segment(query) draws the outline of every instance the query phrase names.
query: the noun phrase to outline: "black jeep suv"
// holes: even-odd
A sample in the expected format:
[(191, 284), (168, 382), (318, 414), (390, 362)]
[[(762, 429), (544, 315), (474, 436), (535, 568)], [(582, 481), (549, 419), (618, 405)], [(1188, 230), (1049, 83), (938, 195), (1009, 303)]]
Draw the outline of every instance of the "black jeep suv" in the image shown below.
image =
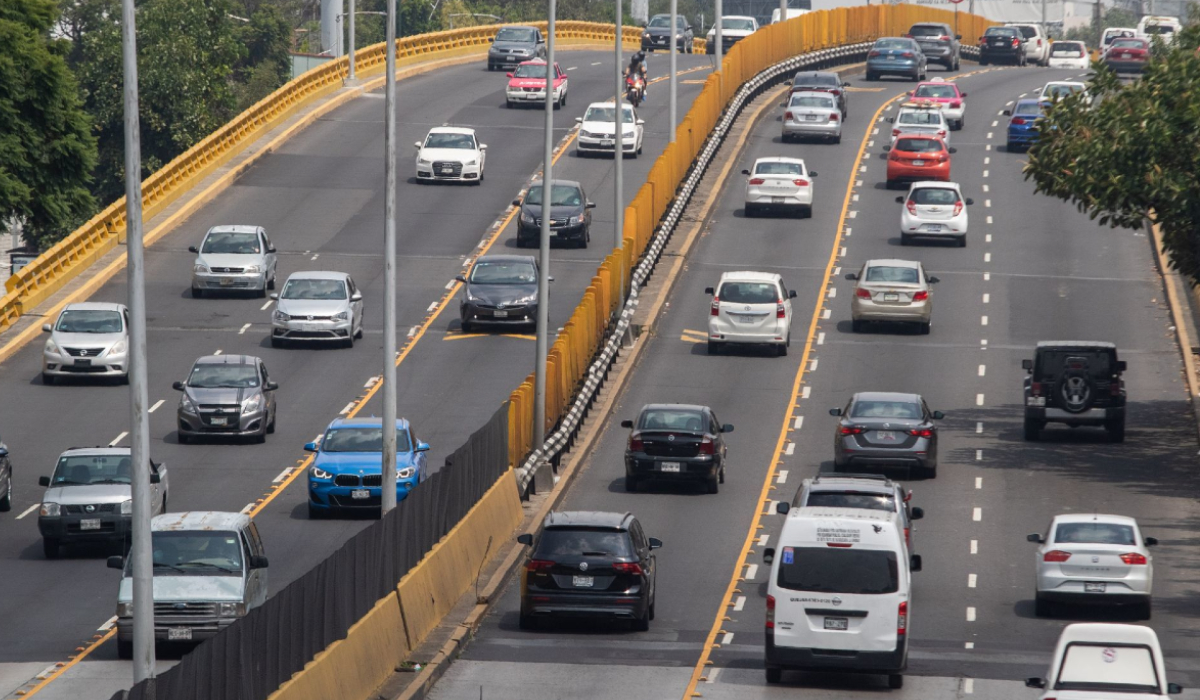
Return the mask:
[(1047, 422), (1064, 423), (1071, 427), (1086, 425), (1105, 427), (1112, 442), (1124, 441), (1126, 414), (1126, 392), (1121, 374), (1126, 368), (1126, 363), (1118, 359), (1116, 347), (1113, 343), (1085, 341), (1042, 341), (1037, 344), (1034, 359), (1023, 360), (1022, 365), (1029, 373), (1024, 382), (1025, 411), (1024, 422), (1024, 436), (1027, 441), (1037, 441)]

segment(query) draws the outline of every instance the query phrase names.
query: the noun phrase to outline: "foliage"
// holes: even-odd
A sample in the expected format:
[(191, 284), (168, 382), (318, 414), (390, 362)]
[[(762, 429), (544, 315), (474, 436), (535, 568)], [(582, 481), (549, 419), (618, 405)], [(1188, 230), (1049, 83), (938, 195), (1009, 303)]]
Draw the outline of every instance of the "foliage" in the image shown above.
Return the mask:
[(1174, 267), (1194, 281), (1200, 281), (1200, 145), (1200, 90), (1200, 26), (1193, 23), (1182, 31), (1170, 48), (1158, 47), (1142, 78), (1125, 85), (1109, 69), (1099, 66), (1089, 88), (1098, 103), (1091, 105), (1076, 97), (1052, 106), (1039, 125), (1039, 143), (1032, 149), (1024, 176), (1035, 181), (1037, 191), (1071, 202), (1102, 224), (1138, 229), (1149, 215), (1159, 226)]
[(250, 14), (249, 22), (241, 24), (236, 30), (237, 40), (246, 48), (241, 59), (234, 68), (234, 75), (236, 79), (237, 107), (239, 111), (255, 103), (288, 81), (291, 76), (291, 25), (284, 13), (278, 6), (263, 4)]
[(80, 103), (77, 86), (62, 55), (66, 51), (49, 38), (58, 14), (53, 0), (5, 0), (0, 3), (0, 76), (0, 165), (0, 213), (27, 217), (26, 239), (47, 247), (84, 221), (95, 206), (87, 187), (96, 158), (96, 145)]

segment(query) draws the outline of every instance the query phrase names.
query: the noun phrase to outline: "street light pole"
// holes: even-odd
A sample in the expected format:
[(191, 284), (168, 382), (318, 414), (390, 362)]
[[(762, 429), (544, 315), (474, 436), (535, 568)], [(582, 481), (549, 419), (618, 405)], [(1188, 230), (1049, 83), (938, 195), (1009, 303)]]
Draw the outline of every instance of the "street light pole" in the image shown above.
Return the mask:
[(787, 14), (788, 4), (788, 0), (779, 0), (779, 9), (780, 15), (779, 22), (785, 22), (788, 18)]
[(130, 321), (129, 325), (130, 361), (129, 375), (131, 416), (132, 506), (131, 555), (133, 620), (133, 679), (135, 684), (155, 676), (155, 648), (153, 612), (153, 558), (151, 538), (151, 502), (149, 454), (145, 281), (142, 196), (140, 161), (140, 129), (135, 7), (134, 0), (122, 0), (122, 52), (124, 79), (124, 119), (128, 278)]
[(715, 49), (716, 67), (716, 71), (720, 74), (723, 60), (723, 34), (722, 27), (723, 5), (722, 0), (715, 0), (715, 10), (716, 14), (715, 27), (715, 36), (716, 45)]
[(348, 25), (349, 41), (350, 47), (348, 61), (348, 81), (354, 81), (356, 77), (356, 25), (355, 0), (349, 0)]
[[(614, 56), (615, 76), (614, 115), (615, 130), (614, 137), (614, 248), (620, 250), (623, 246), (624, 211), (623, 200), (623, 158), (624, 160), (623, 103), (624, 82), (622, 69), (623, 49), (623, 0), (616, 0)], [(625, 267), (622, 261), (618, 266), (617, 300), (619, 305), (624, 300), (625, 282)]]
[(669, 50), (670, 55), (669, 66), (669, 143), (674, 143), (676, 139), (677, 119), (677, 80), (676, 82), (678, 48), (677, 43), (678, 22), (677, 15), (677, 0), (670, 0), (670, 20), (671, 24)]
[(552, 189), (554, 102), (553, 88), (554, 80), (556, 16), (556, 0), (548, 0), (548, 19), (544, 124), (543, 183), (539, 245), (538, 301), (536, 323), (534, 434), (534, 449), (545, 443), (546, 413), (546, 381), (548, 354), (548, 286), (550, 271), (550, 226), (552, 211)]
[(385, 212), (384, 261), (384, 315), (382, 413), (382, 472), (381, 517), (396, 507), (396, 487), (397, 447), (396, 424), (397, 395), (396, 340), (396, 144), (396, 0), (387, 0), (385, 99)]

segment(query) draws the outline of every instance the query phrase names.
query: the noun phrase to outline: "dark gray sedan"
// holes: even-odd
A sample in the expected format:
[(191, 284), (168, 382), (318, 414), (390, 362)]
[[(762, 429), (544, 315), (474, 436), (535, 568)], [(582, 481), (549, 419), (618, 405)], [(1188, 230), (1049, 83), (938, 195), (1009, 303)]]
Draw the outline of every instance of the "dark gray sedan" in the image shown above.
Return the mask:
[[(588, 199), (582, 185), (576, 181), (553, 179), (551, 190), (550, 225), (550, 242), (573, 243), (579, 247), (586, 248), (590, 238), (591, 211), (596, 205)], [(523, 199), (513, 200), (512, 205), (520, 208), (517, 227), (516, 242), (518, 247), (539, 246), (542, 218), (544, 210), (543, 201), (544, 188), (543, 181), (539, 180), (532, 183)]]
[(183, 445), (195, 437), (205, 435), (228, 437), (250, 437), (260, 443), (265, 441), (265, 435), (275, 432), (276, 416), (275, 391), (279, 385), (270, 380), (264, 364), (258, 357), (242, 355), (212, 355), (197, 359), (186, 382), (175, 382), (172, 388), (183, 393), (177, 411), (178, 440)]
[(703, 482), (709, 493), (716, 494), (725, 479), (726, 444), (723, 435), (734, 430), (734, 425), (720, 423), (711, 408), (705, 406), (682, 404), (649, 404), (644, 407), (636, 420), (623, 420), (620, 426), (631, 429), (625, 454), (625, 489), (634, 493), (643, 481), (658, 480)]
[[(641, 40), (641, 47), (643, 51), (652, 52), (657, 49), (670, 51), (671, 23), (671, 14), (659, 14), (653, 16), (645, 27)], [(680, 53), (693, 53), (694, 32), (684, 16), (676, 14), (676, 50)]]
[(831, 409), (829, 414), (840, 418), (834, 434), (834, 466), (835, 472), (846, 466), (893, 465), (915, 467), (928, 478), (936, 477), (938, 436), (935, 421), (945, 417), (941, 411), (931, 411), (922, 397), (916, 394), (885, 392), (862, 392), (854, 395), (845, 407)]
[(491, 46), (488, 52), (488, 71), (506, 67), (515, 66), (525, 61), (546, 58), (547, 49), (544, 37), (538, 28), (530, 26), (506, 26), (501, 28), (491, 40)]
[(473, 332), (477, 324), (536, 326), (538, 302), (538, 265), (534, 256), (514, 255), (491, 255), (479, 258), (466, 276), (460, 275), (455, 279), (464, 284), (460, 308), (461, 329), (465, 333)]

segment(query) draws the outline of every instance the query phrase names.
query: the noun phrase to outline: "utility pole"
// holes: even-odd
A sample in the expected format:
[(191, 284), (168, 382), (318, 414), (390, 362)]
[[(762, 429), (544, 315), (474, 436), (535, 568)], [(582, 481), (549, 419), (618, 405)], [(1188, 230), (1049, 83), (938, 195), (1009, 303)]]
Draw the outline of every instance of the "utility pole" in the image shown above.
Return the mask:
[(556, 0), (548, 0), (548, 11), (545, 110), (544, 121), (543, 184), (539, 246), (538, 302), (536, 324), (534, 435), (533, 445), (535, 449), (545, 443), (546, 413), (546, 381), (548, 354), (548, 328), (550, 257), (550, 226), (552, 210), (552, 186), (554, 107), (553, 83), (554, 79), (556, 19)]
[(788, 18), (787, 14), (788, 4), (788, 0), (779, 0), (779, 9), (780, 15), (779, 22), (785, 22)]
[(382, 472), (381, 517), (396, 507), (397, 459), (396, 414), (397, 407), (396, 328), (396, 180), (396, 0), (387, 0), (385, 100), (385, 222), (384, 241), (384, 319), (382, 411)]
[(674, 143), (676, 139), (677, 117), (677, 58), (678, 48), (677, 43), (678, 25), (678, 17), (677, 10), (678, 0), (670, 0), (670, 16), (671, 27), (669, 49), (670, 58), (669, 63), (669, 143)]
[[(614, 248), (620, 250), (623, 246), (624, 210), (623, 199), (623, 163), (624, 157), (623, 104), (622, 98), (624, 87), (622, 67), (623, 49), (623, 0), (616, 0), (616, 27), (614, 47), (615, 82), (614, 111), (615, 132), (614, 137), (614, 162), (615, 168), (614, 187)], [(617, 291), (618, 295), (618, 305), (623, 302), (625, 295), (625, 267), (623, 261), (619, 266)]]
[(715, 39), (716, 45), (715, 50), (716, 66), (716, 70), (720, 75), (721, 71), (723, 58), (723, 34), (722, 27), (723, 5), (722, 0), (715, 0), (715, 11), (716, 15), (715, 24)]
[(348, 72), (348, 81), (352, 82), (356, 80), (356, 17), (355, 6), (356, 0), (349, 0), (348, 25), (349, 41)]
[(1047, 0), (1041, 0), (1041, 23), (1043, 35), (1047, 37), (1050, 35), (1047, 27)]
[(129, 376), (131, 419), (132, 500), (131, 567), (133, 581), (133, 684), (155, 677), (155, 649), (153, 595), (153, 555), (151, 539), (151, 503), (148, 410), (145, 280), (142, 195), (140, 161), (140, 129), (135, 0), (122, 0), (122, 50), (124, 81), (124, 120), (127, 233), (127, 270), (130, 318), (130, 361)]

